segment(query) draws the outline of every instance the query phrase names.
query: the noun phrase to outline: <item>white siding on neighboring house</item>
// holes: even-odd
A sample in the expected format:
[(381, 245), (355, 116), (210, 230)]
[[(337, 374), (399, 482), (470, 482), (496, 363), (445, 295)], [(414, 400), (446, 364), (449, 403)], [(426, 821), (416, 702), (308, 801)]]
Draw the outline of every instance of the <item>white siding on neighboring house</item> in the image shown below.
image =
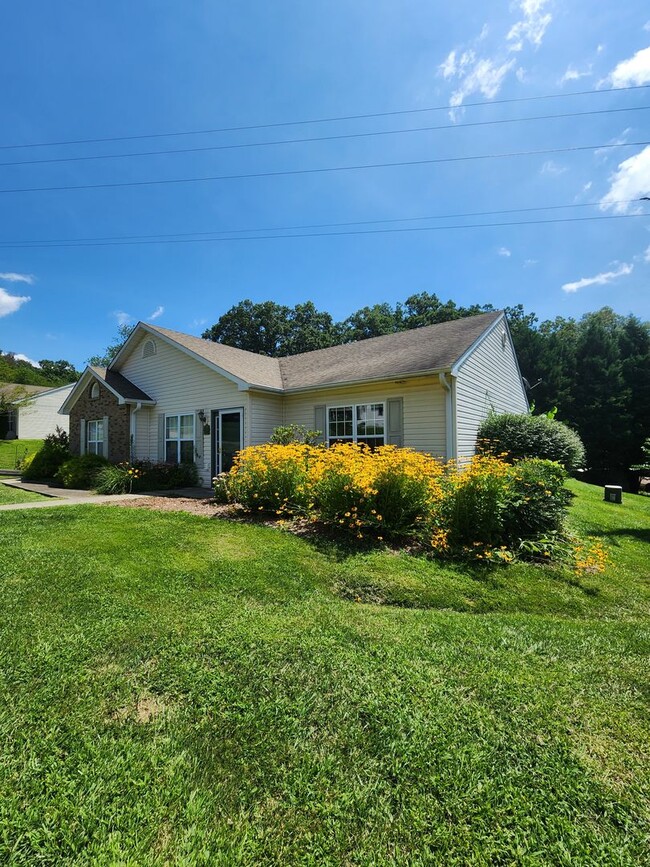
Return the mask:
[(316, 405), (338, 406), (386, 401), (391, 398), (403, 398), (403, 410), (404, 446), (444, 458), (446, 453), (445, 434), (445, 394), (436, 377), (421, 377), (405, 380), (399, 384), (393, 381), (350, 386), (341, 386), (331, 389), (321, 389), (303, 393), (284, 396), (284, 424), (296, 423), (313, 429), (315, 423), (314, 410)]
[[(140, 459), (158, 460), (158, 414), (186, 414), (204, 410), (209, 421), (211, 410), (244, 407), (244, 444), (248, 441), (249, 417), (248, 394), (238, 390), (237, 385), (154, 335), (156, 354), (143, 357), (143, 342), (153, 339), (151, 335), (144, 334), (128, 357), (116, 369), (156, 401), (156, 407), (142, 408), (136, 415), (135, 458)], [(204, 436), (200, 430), (196, 429), (196, 435), (202, 437), (202, 459), (197, 462), (201, 483), (209, 485), (212, 477), (211, 456), (211, 435)]]
[(529, 407), (510, 336), (504, 321), (500, 320), (468, 355), (460, 365), (455, 383), (457, 454), (460, 458), (474, 455), (477, 430), (490, 411), (521, 413), (527, 412)]
[(18, 419), (17, 434), (20, 439), (42, 439), (46, 436), (55, 432), (57, 426), (69, 433), (69, 415), (58, 415), (58, 410), (74, 388), (73, 384), (42, 392), (29, 398), (27, 403), (18, 407)]
[(283, 395), (277, 394), (250, 391), (249, 395), (250, 399), (250, 438), (247, 444), (252, 445), (259, 445), (267, 442), (276, 427), (281, 426), (284, 422)]

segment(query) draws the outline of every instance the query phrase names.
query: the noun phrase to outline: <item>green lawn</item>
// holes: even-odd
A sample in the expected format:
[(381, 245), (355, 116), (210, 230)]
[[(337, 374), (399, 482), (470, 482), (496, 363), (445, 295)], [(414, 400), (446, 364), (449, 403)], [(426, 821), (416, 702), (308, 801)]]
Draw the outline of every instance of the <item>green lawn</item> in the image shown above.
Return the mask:
[(44, 442), (41, 440), (27, 440), (0, 440), (0, 469), (15, 469), (18, 461), (23, 459), (26, 455), (37, 451)]
[(19, 490), (3, 484), (0, 477), (0, 505), (27, 502), (46, 499), (39, 494), (28, 491)]
[(378, 865), (648, 865), (650, 716), (648, 712), (650, 631), (649, 498), (627, 496), (622, 507), (600, 503), (601, 490), (574, 482), (573, 523), (605, 538), (615, 560), (607, 575), (578, 578), (556, 569), (519, 566), (491, 573), (450, 568), (387, 552), (351, 553), (260, 526), (240, 525), (183, 514), (99, 506), (3, 513), (0, 519), (0, 684), (0, 862), (15, 865)]

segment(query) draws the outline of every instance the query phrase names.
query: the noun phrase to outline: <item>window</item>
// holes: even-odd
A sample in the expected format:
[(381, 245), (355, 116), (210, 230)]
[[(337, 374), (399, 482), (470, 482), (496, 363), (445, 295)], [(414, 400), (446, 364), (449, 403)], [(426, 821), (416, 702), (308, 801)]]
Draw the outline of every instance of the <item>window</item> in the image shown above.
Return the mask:
[(194, 461), (194, 414), (166, 415), (165, 422), (165, 458), (168, 463), (189, 463)]
[(98, 399), (100, 395), (99, 384), (96, 382), (91, 385), (90, 392), (90, 398), (94, 400), (94, 399)]
[(142, 354), (143, 358), (147, 358), (156, 355), (156, 345), (154, 341), (150, 339), (145, 342), (143, 346)]
[(383, 403), (374, 403), (339, 407), (332, 407), (328, 409), (328, 441), (330, 445), (336, 442), (349, 442), (364, 443), (372, 447), (380, 446), (385, 444), (385, 407)]
[(102, 456), (104, 455), (104, 424), (103, 420), (97, 420), (95, 421), (89, 421), (87, 427), (87, 438), (86, 449), (87, 453), (96, 454)]

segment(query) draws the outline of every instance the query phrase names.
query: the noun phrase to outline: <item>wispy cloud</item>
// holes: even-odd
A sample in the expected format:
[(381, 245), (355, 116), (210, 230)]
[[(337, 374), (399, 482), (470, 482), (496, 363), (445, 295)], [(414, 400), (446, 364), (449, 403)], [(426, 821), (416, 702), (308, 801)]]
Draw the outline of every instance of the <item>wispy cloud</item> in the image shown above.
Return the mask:
[(486, 51), (486, 42), (489, 32), (487, 25), (483, 26), (479, 35), (464, 46), (453, 48), (438, 68), (438, 73), (447, 81), (453, 82), (455, 88), (450, 96), (451, 116), (456, 118), (458, 109), (470, 95), (475, 94), (491, 99), (496, 97), (509, 73), (514, 70), (520, 81), (526, 73), (512, 54), (522, 52), (527, 44), (538, 48), (552, 19), (551, 13), (545, 10), (551, 0), (518, 0), (514, 7), (520, 15), (493, 51)]
[(35, 281), (34, 275), (11, 272), (6, 272), (4, 273), (0, 273), (0, 280), (2, 280), (11, 283), (21, 282), (32, 286)]
[(567, 68), (564, 74), (559, 81), (559, 85), (562, 85), (568, 82), (578, 80), (582, 78), (592, 76), (592, 68), (591, 63), (586, 70), (582, 71), (578, 70), (577, 68), (570, 64)]
[(633, 85), (642, 85), (650, 82), (650, 47), (638, 51), (632, 57), (622, 61), (616, 66), (605, 81), (610, 83), (615, 88)]
[[(616, 213), (625, 213), (629, 211), (641, 211), (640, 206), (626, 203), (630, 200), (638, 200), (640, 197), (650, 195), (650, 146), (646, 146), (643, 150), (620, 163), (617, 169), (610, 177), (610, 188), (600, 202), (601, 209), (606, 210), (610, 208)], [(617, 202), (624, 202), (621, 204), (614, 204)]]
[(540, 169), (540, 174), (556, 177), (563, 174), (567, 171), (567, 167), (557, 163), (552, 160), (547, 160), (542, 165)]
[(123, 311), (119, 310), (113, 312), (113, 315), (116, 319), (119, 326), (128, 325), (133, 321), (133, 317), (129, 314)]
[(525, 260), (523, 264), (524, 268), (527, 268), (532, 267), (537, 264), (539, 260), (530, 258)]
[(650, 263), (650, 244), (645, 251), (644, 256), (644, 260), (646, 263)]
[(15, 296), (8, 293), (4, 288), (0, 288), (0, 318), (11, 314), (19, 310), (21, 306), (32, 299), (28, 296)]
[(623, 263), (615, 270), (607, 272), (601, 272), (593, 277), (583, 278), (577, 281), (567, 283), (562, 285), (562, 290), (567, 293), (574, 293), (583, 288), (593, 285), (605, 285), (620, 277), (628, 275), (633, 272), (633, 265)]
[(507, 36), (510, 51), (518, 52), (522, 50), (526, 41), (537, 47), (541, 44), (545, 33), (552, 20), (551, 12), (544, 11), (550, 0), (522, 0), (518, 5), (523, 15), (522, 19), (513, 24)]
[(152, 321), (158, 318), (163, 314), (165, 310), (164, 306), (158, 306), (150, 316), (148, 317), (148, 321)]
[(508, 258), (512, 256), (511, 250), (504, 246), (503, 246), (498, 249), (497, 253), (499, 256)]
[(40, 368), (40, 364), (36, 361), (21, 353), (16, 353), (13, 357), (17, 360), (26, 362), (36, 368)]

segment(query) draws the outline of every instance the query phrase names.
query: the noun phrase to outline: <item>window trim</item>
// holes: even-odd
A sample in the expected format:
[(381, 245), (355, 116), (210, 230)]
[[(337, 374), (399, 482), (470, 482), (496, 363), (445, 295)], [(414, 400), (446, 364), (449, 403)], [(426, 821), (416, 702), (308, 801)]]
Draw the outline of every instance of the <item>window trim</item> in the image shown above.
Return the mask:
[[(164, 449), (165, 463), (173, 463), (168, 460), (168, 443), (176, 443), (176, 464), (181, 464), (181, 442), (192, 442), (192, 457), (191, 462), (195, 464), (196, 452), (196, 418), (194, 412), (179, 412), (177, 413), (165, 413), (164, 418)], [(192, 437), (182, 437), (181, 432), (181, 417), (190, 417), (192, 420)], [(169, 419), (177, 419), (178, 436), (169, 438), (167, 424)]]
[[(105, 446), (104, 418), (101, 419), (94, 419), (86, 422), (86, 433), (85, 452), (89, 454), (94, 454), (104, 456)], [(97, 438), (98, 425), (101, 425), (101, 439)], [(91, 431), (94, 424), (95, 428), (95, 438), (91, 438)], [(96, 447), (101, 444), (101, 451)], [(93, 444), (95, 448), (90, 448)]]
[[(383, 432), (382, 442), (376, 442), (379, 447), (387, 444), (387, 402), (384, 400), (365, 400), (367, 401), (356, 403), (349, 403), (326, 405), (326, 429), (325, 442), (328, 447), (334, 442), (352, 442), (356, 444), (358, 442), (357, 419), (357, 407), (382, 406), (383, 410), (384, 431)], [(346, 437), (330, 437), (330, 421), (329, 416), (330, 410), (346, 409), (352, 408), (352, 417), (353, 431), (352, 438)], [(375, 436), (379, 439), (378, 435), (371, 435), (367, 436), (361, 435), (362, 440)]]
[(100, 395), (100, 390), (99, 383), (95, 381), (91, 384), (90, 389), (90, 399), (95, 400), (99, 399)]

